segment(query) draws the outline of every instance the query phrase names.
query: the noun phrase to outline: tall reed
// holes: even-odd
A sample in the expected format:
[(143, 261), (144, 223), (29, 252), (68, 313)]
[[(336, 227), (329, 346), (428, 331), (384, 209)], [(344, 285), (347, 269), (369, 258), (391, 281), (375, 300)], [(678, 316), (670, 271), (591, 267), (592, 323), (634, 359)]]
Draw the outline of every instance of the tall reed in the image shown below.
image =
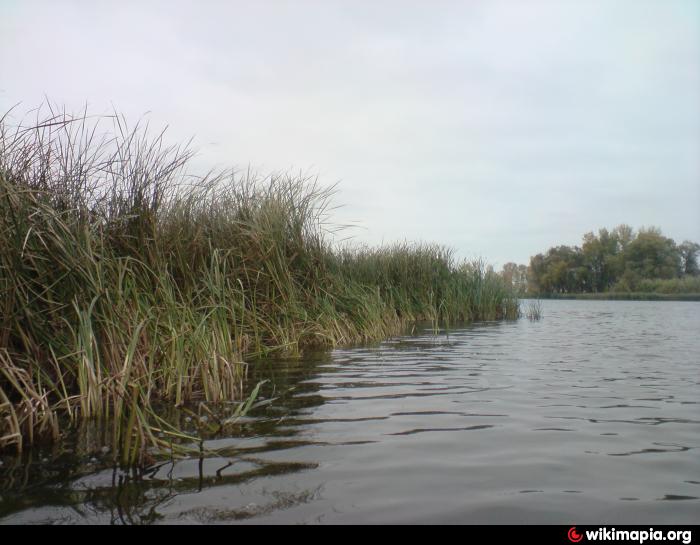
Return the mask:
[[(437, 245), (403, 243), (379, 248), (334, 246), (328, 234), (330, 191), (313, 179), (283, 174), (259, 178), (248, 172), (227, 171), (194, 178), (185, 170), (192, 153), (183, 148), (165, 146), (162, 134), (150, 139), (146, 127), (129, 128), (121, 116), (95, 119), (55, 111), (27, 126), (0, 122), (0, 447), (13, 446), (19, 450), (41, 438), (57, 437), (62, 428), (86, 419), (100, 419), (110, 426), (115, 458), (125, 465), (145, 463), (150, 448), (164, 447), (183, 434), (162, 424), (155, 408), (160, 402), (183, 406), (198, 400), (216, 403), (240, 398), (246, 371), (244, 360), (259, 356), (297, 355), (310, 347), (326, 347), (379, 339), (399, 332), (416, 319), (450, 323), (518, 317), (518, 299), (500, 278), (481, 263), (456, 262), (450, 250)], [(101, 132), (105, 121), (112, 122), (111, 131)]]

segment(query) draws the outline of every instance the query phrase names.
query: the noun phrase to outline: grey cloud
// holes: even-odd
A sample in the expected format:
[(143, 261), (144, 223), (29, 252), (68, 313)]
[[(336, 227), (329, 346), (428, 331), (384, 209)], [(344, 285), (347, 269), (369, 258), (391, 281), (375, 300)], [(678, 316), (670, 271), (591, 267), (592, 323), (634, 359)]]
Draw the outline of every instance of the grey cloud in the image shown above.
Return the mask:
[(262, 171), (292, 168), (317, 171), (328, 185), (340, 180), (338, 222), (362, 222), (356, 238), (374, 243), (406, 237), (452, 244), (463, 257), (478, 255), (498, 264), (511, 260), (526, 262), (529, 256), (557, 243), (577, 244), (585, 231), (624, 222), (637, 226), (655, 224), (675, 239), (700, 239), (700, 103), (700, 5), (693, 1), (630, 1), (571, 1), (391, 2), (39, 2), (5, 2), (0, 20), (1, 110), (20, 100), (30, 109), (47, 96), (77, 110), (87, 100), (96, 111), (108, 111), (113, 104), (133, 120), (148, 110), (152, 126), (170, 124), (169, 137), (178, 142), (196, 134), (195, 147), (201, 148), (197, 167), (253, 164)]

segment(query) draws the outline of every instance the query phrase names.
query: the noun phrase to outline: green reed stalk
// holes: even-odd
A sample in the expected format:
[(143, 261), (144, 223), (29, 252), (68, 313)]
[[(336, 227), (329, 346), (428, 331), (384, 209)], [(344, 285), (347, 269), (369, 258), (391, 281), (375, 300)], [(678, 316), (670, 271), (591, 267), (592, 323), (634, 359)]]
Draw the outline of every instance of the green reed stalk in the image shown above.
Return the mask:
[[(165, 428), (155, 409), (160, 404), (183, 406), (200, 401), (216, 403), (240, 399), (245, 381), (246, 359), (273, 355), (298, 356), (308, 349), (377, 340), (401, 332), (417, 320), (429, 320), (434, 324), (519, 317), (518, 300), (510, 287), (482, 263), (458, 262), (445, 246), (404, 242), (382, 247), (334, 246), (329, 235), (329, 205), (333, 190), (320, 187), (315, 179), (283, 174), (259, 178), (250, 173), (224, 172), (195, 179), (184, 172), (190, 152), (163, 144), (162, 135), (150, 140), (139, 126), (129, 131), (124, 120), (114, 115), (112, 135), (98, 138), (97, 122), (60, 113), (24, 126), (0, 125), (0, 446), (21, 450), (39, 439), (57, 437), (59, 428), (97, 417), (111, 423), (114, 459), (126, 465), (145, 463), (147, 450), (168, 443), (157, 435)], [(182, 440), (189, 435), (169, 429), (168, 437)]]

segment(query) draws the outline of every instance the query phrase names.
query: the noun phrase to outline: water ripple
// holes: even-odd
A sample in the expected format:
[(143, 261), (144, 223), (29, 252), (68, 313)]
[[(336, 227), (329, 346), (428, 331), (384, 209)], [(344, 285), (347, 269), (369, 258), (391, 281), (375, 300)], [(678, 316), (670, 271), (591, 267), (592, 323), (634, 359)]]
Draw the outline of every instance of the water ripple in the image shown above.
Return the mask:
[(221, 436), (207, 437), (201, 457), (160, 462), (138, 476), (114, 469), (78, 445), (28, 454), (22, 460), (0, 459), (0, 523), (59, 522), (108, 522), (122, 524), (169, 522), (318, 522), (341, 523), (367, 522), (534, 523), (563, 524), (637, 523), (643, 519), (659, 524), (687, 524), (696, 521), (700, 510), (699, 447), (700, 303), (575, 301), (544, 301), (542, 321), (490, 322), (433, 334), (430, 330), (365, 347), (345, 348), (292, 361), (251, 367), (250, 384), (266, 378), (263, 395), (276, 401), (258, 409)]

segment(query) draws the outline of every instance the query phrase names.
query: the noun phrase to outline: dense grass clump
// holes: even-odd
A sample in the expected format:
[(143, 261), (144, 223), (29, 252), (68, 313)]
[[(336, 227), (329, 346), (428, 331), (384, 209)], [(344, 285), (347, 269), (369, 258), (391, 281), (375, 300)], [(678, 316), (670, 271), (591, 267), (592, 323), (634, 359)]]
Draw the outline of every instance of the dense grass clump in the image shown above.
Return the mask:
[(480, 264), (457, 263), (448, 249), (435, 245), (403, 244), (380, 248), (335, 248), (329, 240), (326, 222), (330, 193), (313, 180), (281, 174), (259, 179), (249, 173), (226, 172), (195, 178), (185, 173), (189, 151), (164, 145), (161, 136), (150, 140), (145, 129), (128, 130), (122, 118), (113, 117), (114, 131), (103, 136), (96, 121), (59, 114), (24, 127), (0, 125), (0, 448), (13, 445), (19, 449), (41, 437), (56, 437), (67, 422), (94, 417), (109, 422), (115, 454), (123, 464), (142, 463), (149, 447), (165, 446), (180, 434), (160, 420), (154, 407), (162, 402), (181, 407), (196, 400), (214, 403), (239, 399), (248, 361), (260, 355), (299, 355), (306, 347), (326, 347), (379, 339), (397, 333), (416, 320), (452, 323), (461, 321), (518, 317), (518, 302), (499, 276)]

